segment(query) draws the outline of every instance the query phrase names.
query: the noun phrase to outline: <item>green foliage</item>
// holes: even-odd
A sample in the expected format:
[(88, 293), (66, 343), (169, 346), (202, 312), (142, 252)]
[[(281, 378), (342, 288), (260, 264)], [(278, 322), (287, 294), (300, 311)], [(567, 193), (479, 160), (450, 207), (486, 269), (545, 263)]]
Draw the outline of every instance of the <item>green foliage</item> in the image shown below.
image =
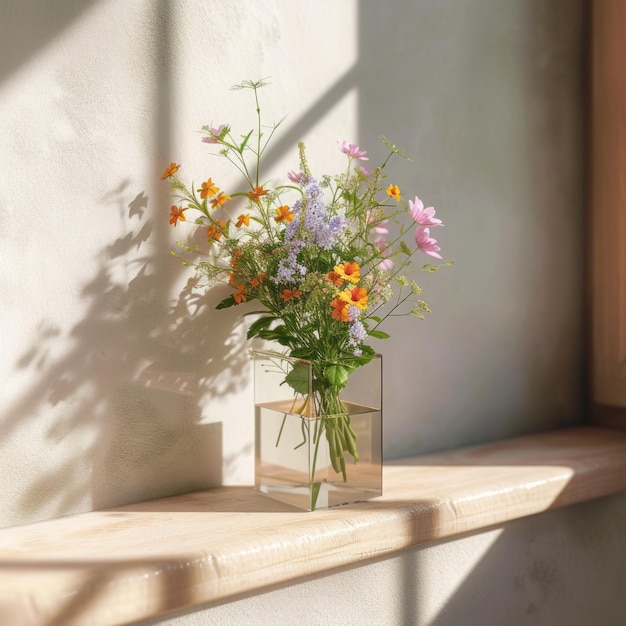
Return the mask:
[(251, 339), (254, 337), (259, 335), (259, 333), (267, 329), (276, 319), (274, 316), (265, 316), (258, 319), (251, 324), (247, 332), (247, 339)]
[(295, 392), (304, 396), (308, 395), (310, 392), (310, 369), (308, 365), (301, 363), (296, 363), (291, 371), (285, 376), (285, 381)]
[(332, 386), (343, 388), (347, 383), (351, 369), (343, 365), (335, 364), (325, 368), (324, 373), (326, 379), (330, 384)]
[(216, 307), (216, 309), (220, 310), (224, 309), (229, 308), (236, 305), (237, 304), (233, 296), (229, 296), (221, 301)]
[[(413, 234), (415, 227), (403, 195), (398, 196), (395, 184), (387, 185), (387, 166), (393, 156), (411, 159), (385, 137), (380, 137), (389, 152), (381, 164), (368, 173), (358, 166), (364, 153), (359, 147), (344, 142), (339, 146), (348, 159), (344, 172), (316, 175), (309, 168), (304, 143), (298, 144), (300, 182), (292, 184), (265, 182), (261, 172), (262, 155), (284, 118), (270, 126), (263, 123), (258, 91), (270, 82), (266, 79), (243, 81), (232, 89), (252, 91), (256, 114), (256, 127), (239, 134), (228, 124), (202, 126), (210, 144), (215, 144), (217, 153), (234, 167), (243, 181), (242, 187), (224, 192), (210, 176), (199, 185), (187, 185), (176, 176), (179, 166), (168, 167), (171, 191), (179, 203), (171, 219), (207, 231), (204, 245), (181, 245), (190, 258), (182, 260), (206, 279), (206, 288), (221, 282), (233, 291), (216, 306), (221, 310), (256, 301), (261, 305), (258, 318), (250, 326), (246, 336), (276, 343), (292, 356), (323, 364), (319, 385), (344, 386), (351, 371), (372, 359), (373, 351), (367, 339), (386, 339), (390, 335), (379, 327), (390, 317), (409, 314), (422, 319), (429, 310), (420, 298), (421, 289), (406, 278), (416, 251)], [(298, 373), (291, 373), (287, 382), (300, 386)], [(422, 269), (431, 273), (442, 267), (426, 263)], [(307, 216), (314, 216), (311, 228)]]

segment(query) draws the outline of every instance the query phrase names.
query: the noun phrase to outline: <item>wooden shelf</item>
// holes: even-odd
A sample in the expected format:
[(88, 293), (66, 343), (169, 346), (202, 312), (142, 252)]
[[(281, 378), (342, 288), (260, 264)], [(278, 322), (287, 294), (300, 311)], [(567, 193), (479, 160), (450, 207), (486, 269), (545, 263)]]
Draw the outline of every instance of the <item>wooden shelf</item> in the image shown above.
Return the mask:
[(384, 496), (365, 503), (312, 513), (296, 510), (266, 498), (245, 487), (226, 487), (0, 530), (0, 624), (101, 626), (127, 623), (274, 585), (468, 531), (476, 530), (539, 512), (626, 490), (626, 432), (592, 427), (576, 427), (475, 447), (387, 463), (384, 469)]

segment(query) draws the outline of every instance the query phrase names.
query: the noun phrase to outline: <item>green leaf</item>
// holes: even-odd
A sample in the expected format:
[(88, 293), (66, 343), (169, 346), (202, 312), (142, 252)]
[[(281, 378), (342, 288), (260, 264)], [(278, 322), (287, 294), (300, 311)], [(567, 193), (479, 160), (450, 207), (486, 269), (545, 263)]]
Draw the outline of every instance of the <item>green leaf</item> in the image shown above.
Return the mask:
[(371, 361), (375, 354), (375, 351), (369, 346), (362, 346), (361, 348), (363, 353), (362, 355), (351, 360), (354, 368), (360, 367), (366, 365)]
[(239, 147), (239, 152), (242, 152), (246, 146), (253, 132), (253, 130), (251, 130), (244, 138), (240, 146)]
[(387, 333), (383, 331), (377, 330), (373, 330), (368, 333), (370, 337), (378, 339), (385, 339), (390, 337), (391, 336)]
[(400, 241), (400, 248), (403, 253), (410, 256), (412, 253), (410, 249), (404, 240)]
[(385, 136), (381, 135), (380, 139), (391, 151), (391, 152), (396, 154), (409, 161), (413, 161), (410, 157), (403, 152), (398, 149), (396, 145), (391, 143)]
[(380, 322), (381, 324), (382, 320), (379, 316), (370, 315), (367, 319), (375, 322), (379, 324)]
[(313, 360), (311, 352), (308, 348), (296, 348), (290, 352), (289, 356), (295, 358), (309, 360)]
[(364, 358), (368, 358), (367, 359), (366, 363), (370, 361), (372, 357), (376, 354), (376, 352), (371, 346), (367, 345), (362, 345), (361, 348), (362, 352), (362, 356), (358, 358), (361, 362)]
[(268, 311), (266, 310), (258, 310), (256, 311), (248, 311), (244, 313), (243, 314), (242, 316), (261, 315), (267, 315)]
[(275, 319), (273, 316), (267, 316), (265, 317), (261, 317), (251, 324), (247, 332), (247, 338), (250, 339), (258, 335), (260, 331), (268, 328)]
[(350, 372), (348, 368), (344, 366), (335, 364), (336, 365), (331, 365), (325, 368), (324, 373), (325, 377), (332, 386), (343, 387), (347, 384)]
[(216, 307), (216, 309), (220, 310), (221, 309), (225, 309), (234, 306), (236, 303), (233, 296), (231, 296), (221, 301)]
[(343, 199), (352, 204), (355, 200), (355, 194), (354, 194), (347, 190), (343, 190), (343, 192), (341, 195)]
[(310, 390), (310, 371), (308, 365), (301, 363), (296, 363), (291, 371), (287, 375), (285, 378), (285, 382), (297, 393), (303, 395), (308, 395)]
[(321, 481), (314, 481), (311, 486), (311, 510), (316, 510), (316, 504), (321, 486)]
[(285, 326), (279, 326), (274, 329), (263, 329), (258, 332), (257, 335), (259, 338), (270, 341), (274, 341), (284, 346), (290, 347), (292, 342), (292, 338), (286, 331)]

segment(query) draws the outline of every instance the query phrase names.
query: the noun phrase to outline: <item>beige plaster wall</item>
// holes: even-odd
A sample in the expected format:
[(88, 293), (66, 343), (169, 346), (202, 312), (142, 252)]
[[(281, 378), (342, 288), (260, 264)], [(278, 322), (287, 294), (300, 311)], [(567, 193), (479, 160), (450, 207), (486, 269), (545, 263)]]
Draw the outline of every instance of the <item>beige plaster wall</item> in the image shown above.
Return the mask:
[(168, 227), (169, 198), (158, 176), (171, 159), (182, 163), (189, 178), (219, 177), (225, 185), (238, 183), (224, 163), (210, 157), (197, 132), (203, 124), (229, 122), (248, 128), (255, 116), (246, 95), (228, 88), (243, 79), (271, 76), (273, 85), (262, 93), (269, 120), (290, 114), (269, 158), (270, 172), (280, 177), (296, 165), (296, 141), (306, 140), (314, 167), (327, 172), (340, 164), (335, 140), (357, 141), (374, 156), (383, 155), (376, 138), (382, 132), (415, 158), (413, 164), (398, 163), (397, 184), (435, 205), (446, 224), (439, 237), (445, 256), (457, 265), (421, 281), (434, 314), (424, 323), (402, 318), (390, 329), (393, 337), (377, 346), (385, 356), (385, 452), (393, 457), (488, 440), (581, 420), (582, 412), (582, 283), (583, 253), (582, 198), (581, 3), (568, 0), (428, 0), (381, 3), (368, 0), (236, 0), (0, 0), (0, 151), (2, 155), (0, 241), (0, 525), (10, 525), (218, 484), (250, 484), (253, 471), (252, 387), (242, 311), (213, 312), (223, 292), (192, 295), (188, 273), (169, 255), (181, 230)]

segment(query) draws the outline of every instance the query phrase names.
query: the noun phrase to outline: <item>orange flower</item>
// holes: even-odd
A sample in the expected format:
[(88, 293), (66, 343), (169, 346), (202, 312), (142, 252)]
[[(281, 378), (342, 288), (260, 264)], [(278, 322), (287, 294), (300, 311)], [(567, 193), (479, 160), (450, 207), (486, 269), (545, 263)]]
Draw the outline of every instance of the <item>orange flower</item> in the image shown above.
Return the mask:
[(269, 192), (262, 187), (264, 186), (257, 186), (255, 189), (247, 193), (247, 196), (252, 200), (256, 202), (259, 202), (259, 198), (264, 195), (265, 195)]
[(284, 302), (287, 302), (293, 299), (297, 299), (301, 296), (301, 292), (299, 290), (295, 289), (284, 289), (282, 294), (281, 295), (282, 298)]
[(365, 310), (367, 306), (368, 297), (366, 289), (361, 287), (355, 287), (351, 288), (347, 288), (338, 295), (340, 299), (350, 305), (354, 305), (361, 310)]
[(344, 322), (348, 322), (348, 303), (340, 298), (336, 298), (330, 302), (333, 308), (332, 315), (333, 319)]
[(223, 230), (227, 224), (227, 221), (215, 220), (215, 224), (208, 227), (207, 232), (207, 237), (210, 243), (212, 241), (217, 241), (221, 238), (223, 234)]
[(386, 190), (387, 196), (391, 197), (397, 201), (400, 201), (400, 190), (398, 186), (396, 185), (390, 184)]
[(354, 262), (345, 262), (334, 267), (334, 270), (341, 278), (354, 284), (358, 283), (360, 279), (360, 267), (358, 263)]
[(258, 277), (253, 277), (251, 281), (251, 285), (252, 287), (256, 287), (260, 285), (265, 279), (267, 277), (267, 273), (259, 273)]
[(286, 205), (279, 207), (276, 210), (277, 215), (274, 218), (277, 223), (285, 222), (290, 223), (294, 218), (294, 214), (290, 210), (290, 208)]
[(211, 202), (211, 206), (214, 210), (218, 206), (222, 208), (226, 201), (228, 201), (232, 197), (221, 192), (219, 192), (220, 193), (209, 202)]
[(248, 214), (242, 214), (237, 217), (236, 227), (239, 228), (244, 224), (247, 228), (249, 226), (250, 220), (250, 215)]
[(201, 199), (205, 199), (207, 197), (212, 197), (216, 195), (219, 189), (213, 182), (210, 177), (207, 181), (202, 183), (201, 188), (197, 190), (200, 194)]
[(241, 284), (237, 284), (239, 285), (236, 285), (237, 290), (233, 295), (233, 297), (236, 303), (239, 304), (248, 300), (244, 292), (245, 287)]
[(344, 283), (344, 279), (337, 272), (333, 271), (332, 271), (327, 274), (327, 278), (333, 285), (337, 287), (341, 287)]
[(176, 164), (175, 162), (172, 162), (165, 170), (161, 176), (161, 180), (163, 180), (175, 174), (181, 166), (180, 164)]
[(235, 267), (240, 257), (244, 255), (238, 250), (234, 250), (231, 256), (230, 263), (231, 267)]
[(180, 208), (176, 206), (171, 206), (170, 217), (169, 223), (176, 227), (177, 221), (186, 221), (186, 218), (183, 212), (187, 209)]

